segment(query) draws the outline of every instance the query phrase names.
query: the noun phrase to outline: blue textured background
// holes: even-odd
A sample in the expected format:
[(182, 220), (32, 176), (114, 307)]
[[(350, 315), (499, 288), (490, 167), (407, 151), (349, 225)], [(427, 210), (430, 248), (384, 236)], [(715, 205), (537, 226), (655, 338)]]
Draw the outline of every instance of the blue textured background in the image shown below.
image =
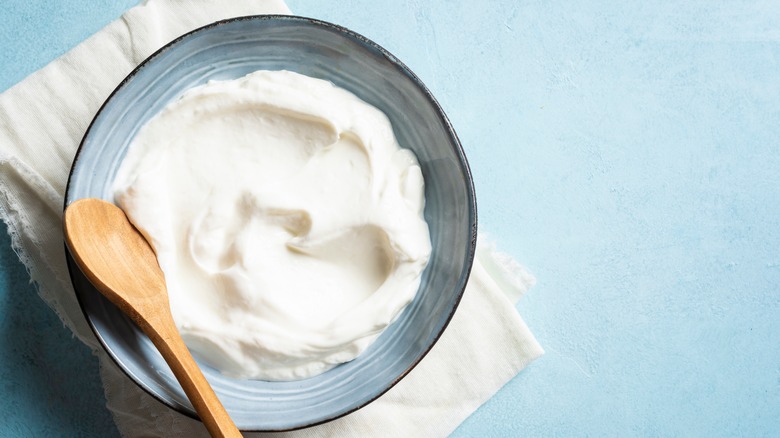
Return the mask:
[[(548, 353), (518, 376), (458, 429), (454, 436), (649, 435), (779, 436), (780, 424), (780, 5), (773, 1), (628, 2), (624, 1), (493, 1), (479, 9), (466, 0), (404, 1), (395, 2), (288, 0), (294, 12), (342, 24), (380, 43), (407, 63), (433, 91), (452, 120), (466, 148), (476, 180), (482, 228), (539, 278), (538, 285), (518, 304), (521, 313)], [(39, 299), (4, 237), (0, 243), (0, 419), (0, 436), (111, 436), (117, 434), (106, 411), (95, 359), (71, 337)], [(0, 91), (9, 87), (114, 19), (135, 1), (5, 0), (0, 11)]]

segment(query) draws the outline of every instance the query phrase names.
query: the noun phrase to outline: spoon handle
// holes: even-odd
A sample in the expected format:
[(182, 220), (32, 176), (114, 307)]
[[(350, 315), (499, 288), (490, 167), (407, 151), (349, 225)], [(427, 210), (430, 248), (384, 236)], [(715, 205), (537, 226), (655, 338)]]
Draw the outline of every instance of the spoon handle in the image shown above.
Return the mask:
[(150, 325), (141, 324), (143, 330), (157, 348), (177, 379), (207, 429), (212, 437), (224, 437), (237, 438), (242, 436), (211, 387), (183, 341), (170, 315), (161, 312), (155, 321), (149, 321)]

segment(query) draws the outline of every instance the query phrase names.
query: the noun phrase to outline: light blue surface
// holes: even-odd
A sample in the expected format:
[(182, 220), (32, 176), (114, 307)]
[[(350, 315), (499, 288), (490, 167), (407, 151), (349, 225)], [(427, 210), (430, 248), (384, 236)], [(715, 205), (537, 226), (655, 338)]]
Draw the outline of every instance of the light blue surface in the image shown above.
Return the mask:
[[(131, 143), (143, 126), (185, 92), (214, 80), (239, 79), (254, 71), (286, 69), (325, 80), (348, 90), (383, 112), (390, 121), (399, 143), (416, 154), (425, 182), (425, 214), (433, 249), (415, 298), (398, 317), (359, 357), (311, 378), (295, 381), (272, 382), (229, 378), (208, 366), (201, 367), (238, 429), (260, 431), (295, 429), (324, 422), (347, 414), (377, 398), (417, 364), (438, 339), (463, 294), (474, 255), (477, 224), (474, 193), (462, 148), (444, 115), (421, 84), (386, 52), (357, 36), (329, 24), (296, 17), (281, 16), (233, 20), (192, 32), (150, 59), (112, 94), (92, 123), (77, 154), (65, 196), (66, 205), (83, 198), (101, 198), (113, 202), (112, 184)], [(153, 395), (178, 410), (195, 416), (195, 411), (157, 350), (135, 325), (96, 291), (69, 259), (77, 295), (99, 339), (128, 374)], [(220, 117), (222, 112), (208, 110), (202, 117)], [(214, 102), (206, 100), (203, 107), (209, 108)], [(377, 137), (365, 139), (370, 145)]]
[[(780, 6), (768, 1), (610, 2), (492, 2), (482, 10), (465, 1), (333, 2), (290, 0), (291, 8), (301, 14), (338, 22), (377, 41), (408, 64), (435, 94), (459, 133), (475, 175), (481, 225), (505, 250), (531, 269), (540, 281), (517, 307), (548, 353), (510, 383), (459, 428), (455, 436), (640, 435), (778, 436), (780, 430), (780, 70)], [(85, 5), (75, 0), (58, 2), (6, 0), (0, 14), (0, 90), (8, 87), (119, 14), (122, 7), (104, 0)], [(23, 395), (40, 403), (21, 403), (20, 390), (0, 400), (4, 420), (0, 436), (28, 428), (82, 427), (86, 436), (103, 436), (108, 428), (91, 406), (102, 403), (93, 359), (73, 341), (60, 362), (81, 363), (90, 372), (54, 371), (37, 354), (29, 360), (44, 365), (29, 367), (1, 354), (0, 367), (14, 381), (38, 377), (92, 389), (82, 395), (92, 405), (52, 402), (50, 396), (32, 389)], [(32, 293), (16, 265), (8, 265), (3, 294)], [(7, 336), (11, 348), (46, 344), (55, 334), (23, 341)], [(0, 308), (4, 322), (14, 314), (5, 297)], [(58, 406), (68, 412), (54, 417), (43, 413)], [(39, 316), (46, 311), (41, 303), (32, 309)]]

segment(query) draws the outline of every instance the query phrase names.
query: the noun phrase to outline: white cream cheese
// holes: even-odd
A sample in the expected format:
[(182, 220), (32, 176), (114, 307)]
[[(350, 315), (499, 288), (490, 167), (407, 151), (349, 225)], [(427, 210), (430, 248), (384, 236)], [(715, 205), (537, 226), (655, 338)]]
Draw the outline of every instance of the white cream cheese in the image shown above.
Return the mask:
[(146, 124), (133, 141), (114, 181), (115, 199), (154, 247), (168, 285), (172, 314), (185, 342), (197, 355), (227, 375), (252, 379), (288, 380), (310, 377), (356, 357), (395, 319), (415, 295), (431, 251), (429, 231), (422, 214), (424, 205), (423, 176), (413, 153), (398, 146), (388, 119), (382, 112), (329, 82), (286, 71), (258, 71), (240, 79), (208, 83), (189, 91)]

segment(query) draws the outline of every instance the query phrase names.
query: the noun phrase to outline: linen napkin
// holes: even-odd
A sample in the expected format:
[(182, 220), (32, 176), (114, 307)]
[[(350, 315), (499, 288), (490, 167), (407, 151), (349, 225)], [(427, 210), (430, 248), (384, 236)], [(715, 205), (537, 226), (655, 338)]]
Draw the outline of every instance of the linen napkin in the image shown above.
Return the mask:
[[(238, 16), (274, 13), (291, 13), (282, 0), (149, 0), (136, 7), (58, 59), (0, 95), (0, 217), (7, 223), (13, 246), (44, 299), (81, 341), (90, 346), (99, 358), (107, 404), (123, 437), (207, 436), (203, 424), (170, 410), (137, 387), (108, 357), (94, 337), (79, 308), (66, 270), (61, 221), (63, 200), (69, 169), (78, 145), (91, 119), (112, 90), (133, 68), (165, 43), (184, 33), (217, 20)], [(336, 421), (303, 430), (271, 435), (311, 437), (344, 436), (445, 436), (543, 351), (512, 305), (533, 283), (533, 278), (511, 259), (497, 255), (492, 249), (480, 245), (467, 291), (450, 325), (428, 356), (401, 382), (372, 404)]]

